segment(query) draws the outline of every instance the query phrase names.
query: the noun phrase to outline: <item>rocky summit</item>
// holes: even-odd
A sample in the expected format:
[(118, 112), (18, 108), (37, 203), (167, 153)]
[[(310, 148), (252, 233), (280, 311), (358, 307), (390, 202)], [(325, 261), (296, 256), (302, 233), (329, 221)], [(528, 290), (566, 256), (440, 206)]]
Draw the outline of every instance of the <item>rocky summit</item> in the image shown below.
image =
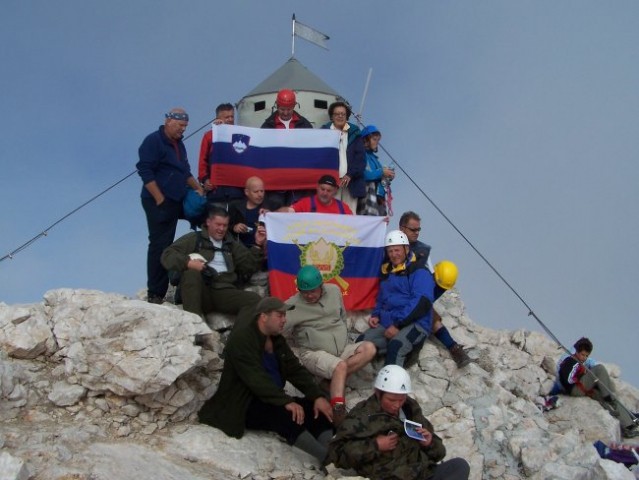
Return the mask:
[[(290, 479), (357, 479), (356, 473), (330, 467), (323, 472), (314, 459), (268, 433), (250, 432), (238, 441), (197, 421), (197, 410), (215, 391), (223, 363), (222, 347), (233, 318), (213, 314), (205, 321), (166, 302), (163, 306), (98, 291), (61, 289), (47, 292), (42, 303), (27, 305), (0, 305), (0, 480), (47, 480)], [(598, 439), (607, 444), (620, 441), (619, 422), (596, 402), (586, 398), (561, 397), (559, 407), (542, 414), (539, 397), (550, 390), (560, 349), (541, 333), (525, 331), (495, 331), (476, 324), (468, 316), (457, 291), (451, 291), (435, 305), (455, 339), (464, 345), (474, 362), (459, 370), (445, 349), (435, 341), (429, 341), (409, 366), (416, 397), (445, 443), (449, 456), (462, 456), (470, 462), (472, 480), (487, 479), (634, 479), (634, 474), (618, 463), (600, 459), (592, 443)], [(349, 379), (347, 398), (349, 408), (372, 393), (372, 382), (381, 362), (377, 361)], [(618, 388), (619, 399), (632, 411), (639, 411), (639, 391), (621, 380), (618, 366), (606, 365)], [(367, 327), (365, 313), (350, 314), (349, 327), (354, 337)]]

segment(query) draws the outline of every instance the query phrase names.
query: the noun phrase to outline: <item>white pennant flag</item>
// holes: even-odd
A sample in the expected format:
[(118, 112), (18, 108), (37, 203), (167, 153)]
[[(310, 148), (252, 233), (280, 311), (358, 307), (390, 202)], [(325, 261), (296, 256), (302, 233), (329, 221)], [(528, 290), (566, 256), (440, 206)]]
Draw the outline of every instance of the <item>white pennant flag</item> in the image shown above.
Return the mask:
[(321, 47), (328, 50), (326, 43), (327, 40), (329, 40), (329, 36), (313, 28), (299, 22), (300, 21), (294, 20), (294, 35), (304, 39)]

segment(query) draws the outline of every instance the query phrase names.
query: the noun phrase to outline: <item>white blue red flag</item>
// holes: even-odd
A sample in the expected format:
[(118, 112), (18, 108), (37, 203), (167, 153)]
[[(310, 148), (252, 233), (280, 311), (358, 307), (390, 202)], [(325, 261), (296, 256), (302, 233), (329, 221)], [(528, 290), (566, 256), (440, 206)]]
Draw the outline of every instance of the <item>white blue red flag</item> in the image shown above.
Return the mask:
[(262, 129), (230, 125), (213, 125), (213, 144), (211, 162), (211, 175), (217, 185), (244, 187), (247, 179), (252, 176), (259, 176), (264, 182), (267, 190), (282, 190), (315, 189), (319, 178), (327, 173), (337, 178), (339, 163), (339, 132), (331, 129)]
[(374, 307), (377, 295), (380, 269), (384, 253), (383, 246), (386, 224), (383, 217), (312, 213), (266, 213), (265, 222), (268, 239), (267, 244), (267, 256), (269, 271), (270, 294), (285, 300), (296, 293), (296, 276), (300, 267), (306, 265), (315, 265), (321, 272), (325, 282), (335, 283), (340, 287), (347, 310), (360, 310)]

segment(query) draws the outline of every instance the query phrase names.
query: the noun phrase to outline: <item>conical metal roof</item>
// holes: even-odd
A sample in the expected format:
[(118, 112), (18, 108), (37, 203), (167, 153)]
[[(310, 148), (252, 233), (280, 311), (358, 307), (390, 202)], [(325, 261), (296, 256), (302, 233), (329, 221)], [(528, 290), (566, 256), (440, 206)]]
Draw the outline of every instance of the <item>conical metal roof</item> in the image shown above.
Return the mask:
[(324, 93), (338, 97), (340, 96), (337, 92), (309, 70), (296, 59), (291, 57), (288, 61), (248, 93), (245, 97), (277, 92), (283, 88), (287, 88), (298, 91), (304, 91)]

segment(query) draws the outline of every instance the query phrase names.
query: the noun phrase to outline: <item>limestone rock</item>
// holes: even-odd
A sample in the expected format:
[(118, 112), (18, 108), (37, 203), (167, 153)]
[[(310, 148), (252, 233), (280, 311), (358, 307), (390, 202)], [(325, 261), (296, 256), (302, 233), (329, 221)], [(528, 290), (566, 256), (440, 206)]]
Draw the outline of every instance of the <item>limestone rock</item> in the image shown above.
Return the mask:
[(48, 397), (56, 406), (68, 406), (76, 404), (86, 393), (86, 389), (79, 385), (71, 385), (63, 381), (55, 383), (51, 392)]
[(55, 352), (57, 348), (51, 329), (48, 324), (42, 306), (34, 306), (28, 307), (16, 306), (12, 307), (0, 302), (0, 347), (9, 355), (15, 358), (32, 359), (44, 354), (49, 355)]
[[(0, 307), (0, 480), (34, 478), (87, 480), (100, 478), (139, 479), (142, 471), (145, 478), (223, 479), (227, 478), (315, 480), (361, 479), (355, 472), (328, 467), (326, 478), (315, 459), (281, 441), (273, 433), (249, 432), (241, 439), (230, 438), (213, 428), (197, 423), (197, 410), (216, 390), (223, 363), (224, 340), (235, 320), (231, 317), (208, 319), (213, 330), (200, 318), (168, 303), (160, 306), (96, 291), (61, 289), (45, 293), (43, 304)], [(561, 407), (543, 414), (534, 403), (553, 383), (554, 365), (562, 352), (542, 334), (520, 330), (514, 332), (490, 330), (474, 323), (467, 315), (458, 291), (452, 290), (435, 304), (449, 330), (465, 347), (474, 362), (459, 370), (445, 348), (431, 337), (407, 367), (413, 381), (413, 393), (445, 442), (449, 457), (462, 456), (471, 464), (471, 480), (490, 479), (601, 479), (606, 480), (634, 478), (625, 467), (600, 459), (591, 444), (597, 439), (608, 443), (619, 440), (619, 422), (589, 398), (562, 397)], [(378, 359), (348, 379), (346, 395), (348, 409), (371, 395), (373, 379), (384, 361)], [(622, 401), (631, 411), (639, 411), (639, 390), (623, 382), (618, 366), (608, 365)], [(348, 319), (351, 340), (367, 328), (368, 312), (349, 312)], [(12, 335), (22, 328), (22, 346), (17, 347)]]
[(82, 307), (73, 304), (53, 308), (54, 331), (62, 348), (59, 354), (64, 359), (66, 376), (75, 376), (84, 387), (97, 391), (108, 391), (121, 395), (141, 395), (157, 392), (169, 386), (180, 376), (195, 366), (200, 360), (200, 348), (194, 345), (195, 336), (212, 333), (198, 316), (176, 309), (159, 306), (140, 301), (117, 300), (107, 303), (99, 303)]
[(28, 480), (30, 476), (28, 469), (22, 460), (13, 456), (7, 452), (0, 452), (0, 480)]

